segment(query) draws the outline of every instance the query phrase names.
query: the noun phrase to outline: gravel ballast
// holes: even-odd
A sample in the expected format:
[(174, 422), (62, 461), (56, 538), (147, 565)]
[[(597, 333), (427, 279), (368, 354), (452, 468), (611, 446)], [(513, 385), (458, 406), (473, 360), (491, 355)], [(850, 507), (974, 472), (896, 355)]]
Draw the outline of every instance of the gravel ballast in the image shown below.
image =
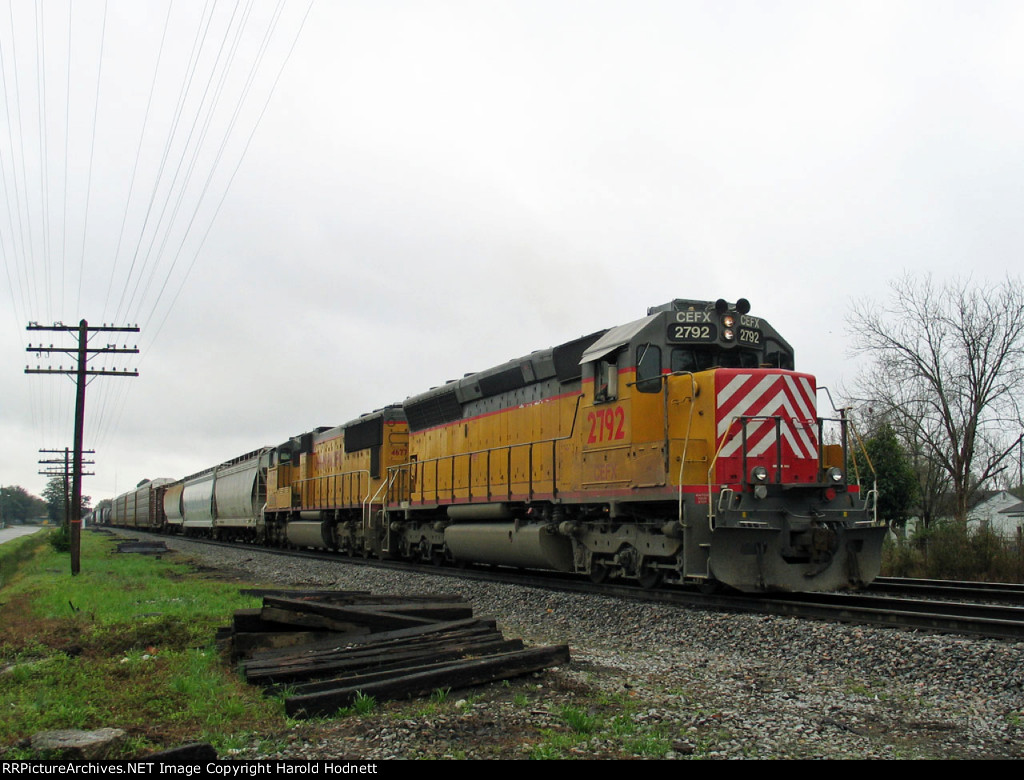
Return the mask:
[(169, 546), (224, 577), (285, 587), (359, 589), (379, 594), (454, 593), (470, 599), (478, 616), (494, 616), (506, 637), (521, 637), (529, 645), (569, 643), (572, 663), (531, 677), (438, 696), (430, 701), (379, 703), (370, 714), (296, 723), (290, 730), (222, 757), (243, 759), (548, 758), (950, 758), (979, 759), (1024, 757), (1024, 643), (809, 621), (792, 618), (709, 612), (377, 568), (276, 556), (252, 548), (228, 549), (171, 538)]

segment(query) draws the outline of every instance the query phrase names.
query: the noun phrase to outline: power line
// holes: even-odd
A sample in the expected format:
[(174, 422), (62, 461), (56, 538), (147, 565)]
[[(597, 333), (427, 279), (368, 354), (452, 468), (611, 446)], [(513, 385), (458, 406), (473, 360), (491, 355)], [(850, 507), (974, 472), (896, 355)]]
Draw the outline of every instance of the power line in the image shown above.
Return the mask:
[[(154, 18), (147, 51), (125, 63), (116, 59), (123, 47), (143, 39), (131, 3), (122, 8), (78, 3), (8, 4), (8, 14), (0, 14), (0, 111), (0, 197), (7, 206), (0, 218), (0, 260), (16, 329), (28, 320), (59, 323), (71, 303), (91, 320), (112, 319), (108, 305), (119, 301), (117, 321), (159, 322), (157, 329), (146, 328), (148, 350), (174, 310), (220, 212), (312, 8), (312, 0), (299, 4), (287, 24), (294, 37), (279, 42), (288, 0), (270, 2), (209, 0), (202, 6), (167, 1), (166, 13)], [(28, 416), (43, 442), (71, 413), (74, 402), (69, 385), (31, 383)], [(101, 436), (121, 418), (128, 393), (101, 382), (89, 433)], [(134, 102), (146, 115), (111, 109), (114, 95), (127, 95), (127, 78), (147, 96)], [(101, 202), (119, 208), (108, 234), (98, 230)], [(130, 128), (133, 142), (112, 149), (117, 135)], [(103, 160), (105, 155), (126, 164), (121, 177)], [(92, 355), (98, 368), (113, 355)], [(127, 247), (132, 250), (133, 268), (124, 261)], [(104, 177), (92, 176), (99, 165), (106, 165)], [(134, 123), (143, 121), (135, 142)], [(108, 235), (111, 246), (99, 247)]]

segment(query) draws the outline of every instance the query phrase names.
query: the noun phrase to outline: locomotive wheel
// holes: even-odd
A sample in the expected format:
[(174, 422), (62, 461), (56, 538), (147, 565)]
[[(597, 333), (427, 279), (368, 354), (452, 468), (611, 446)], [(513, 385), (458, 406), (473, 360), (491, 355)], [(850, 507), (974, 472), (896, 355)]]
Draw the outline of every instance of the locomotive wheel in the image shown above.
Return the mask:
[(610, 573), (610, 571), (608, 567), (602, 563), (592, 563), (589, 575), (590, 580), (595, 584), (601, 584), (608, 580)]
[(643, 589), (652, 589), (658, 586), (662, 580), (662, 571), (647, 565), (637, 578), (640, 585)]
[(432, 562), (431, 546), (428, 540), (424, 536), (420, 541), (417, 548), (417, 557), (424, 562)]

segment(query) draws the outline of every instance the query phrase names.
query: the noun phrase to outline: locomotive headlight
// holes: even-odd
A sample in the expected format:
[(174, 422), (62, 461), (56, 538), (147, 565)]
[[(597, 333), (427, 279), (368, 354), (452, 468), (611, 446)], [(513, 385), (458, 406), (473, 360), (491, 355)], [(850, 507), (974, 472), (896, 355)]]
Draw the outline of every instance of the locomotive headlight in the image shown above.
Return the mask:
[(722, 318), (723, 325), (727, 328), (732, 328), (735, 323), (735, 318), (731, 315), (727, 315)]
[(832, 467), (826, 472), (826, 481), (831, 484), (841, 484), (844, 480), (844, 473), (840, 468)]
[(726, 341), (730, 341), (734, 340), (734, 331), (730, 328), (726, 328), (723, 332), (723, 337)]
[(768, 479), (768, 472), (766, 467), (762, 466), (755, 466), (751, 472), (751, 482), (760, 483), (765, 483)]

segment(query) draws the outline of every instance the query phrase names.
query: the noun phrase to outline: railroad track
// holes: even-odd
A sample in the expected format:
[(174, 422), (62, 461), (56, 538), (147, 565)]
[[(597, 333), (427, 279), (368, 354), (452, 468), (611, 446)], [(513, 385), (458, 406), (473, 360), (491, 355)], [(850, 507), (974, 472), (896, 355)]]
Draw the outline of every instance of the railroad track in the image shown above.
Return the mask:
[(998, 588), (965, 588), (963, 583), (954, 583), (944, 588), (937, 587), (940, 581), (928, 581), (928, 585), (921, 584), (921, 590), (930, 594), (985, 595), (985, 603), (874, 595), (885, 588), (903, 593), (907, 592), (909, 583), (884, 577), (878, 588), (872, 586), (870, 593), (831, 593), (753, 595), (749, 594), (705, 594), (682, 588), (644, 590), (634, 585), (610, 583), (595, 585), (587, 580), (543, 572), (524, 572), (498, 568), (430, 566), (372, 559), (342, 557), (326, 551), (275, 549), (192, 538), (172, 537), (121, 528), (119, 533), (136, 534), (171, 542), (178, 540), (214, 546), (240, 547), (255, 552), (305, 558), (348, 565), (366, 565), (447, 576), (537, 587), (697, 609), (723, 610), (857, 624), (978, 636), (1024, 641), (1024, 606), (990, 604)]
[(1024, 641), (1024, 607), (924, 599), (882, 597), (860, 594), (794, 594), (793, 596), (769, 598), (764, 606), (765, 612), (872, 625), (999, 638)]
[(869, 587), (868, 592), (907, 595), (929, 596), (950, 599), (970, 599), (980, 601), (996, 601), (1012, 604), (1024, 604), (1024, 584), (964, 581), (887, 577), (879, 577)]

